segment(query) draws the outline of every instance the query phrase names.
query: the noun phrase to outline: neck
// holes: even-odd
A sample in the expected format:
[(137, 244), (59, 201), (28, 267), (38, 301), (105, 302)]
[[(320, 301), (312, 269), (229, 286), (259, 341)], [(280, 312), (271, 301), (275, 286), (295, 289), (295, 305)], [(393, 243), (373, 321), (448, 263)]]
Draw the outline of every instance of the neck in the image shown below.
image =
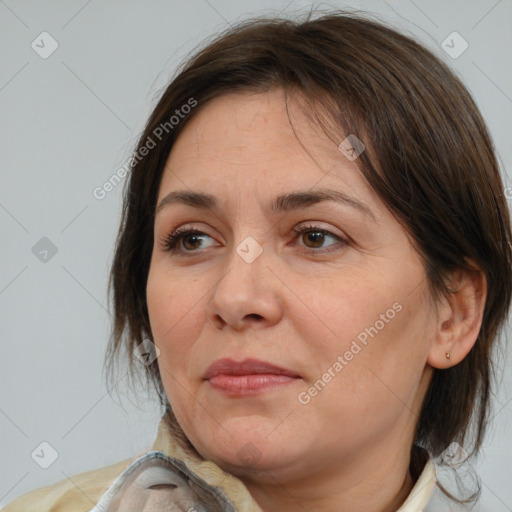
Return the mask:
[(244, 482), (249, 491), (264, 512), (276, 512), (284, 510), (288, 512), (304, 512), (304, 510), (315, 510), (315, 512), (351, 512), (355, 510), (359, 512), (395, 512), (404, 502), (413, 488), (415, 481), (409, 470), (410, 454), (408, 450), (401, 453), (389, 453), (389, 449), (383, 448), (379, 454), (374, 450), (365, 454), (360, 452), (354, 456), (339, 460), (332, 468), (322, 464), (316, 471), (310, 472), (302, 478), (288, 479), (277, 473), (259, 472)]

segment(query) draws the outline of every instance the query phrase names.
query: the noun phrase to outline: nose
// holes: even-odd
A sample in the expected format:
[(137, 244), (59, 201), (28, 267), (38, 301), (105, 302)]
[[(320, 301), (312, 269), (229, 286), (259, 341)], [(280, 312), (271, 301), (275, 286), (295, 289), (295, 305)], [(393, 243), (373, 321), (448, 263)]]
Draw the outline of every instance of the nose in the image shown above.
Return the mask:
[(282, 285), (281, 281), (276, 277), (275, 272), (269, 267), (270, 259), (264, 250), (254, 261), (246, 260), (237, 252), (235, 246), (221, 275), (213, 288), (212, 296), (205, 310), (209, 321), (216, 329), (225, 329), (230, 328), (237, 331), (243, 330), (249, 327), (256, 328), (264, 328), (276, 324), (282, 318), (282, 302), (280, 292)]

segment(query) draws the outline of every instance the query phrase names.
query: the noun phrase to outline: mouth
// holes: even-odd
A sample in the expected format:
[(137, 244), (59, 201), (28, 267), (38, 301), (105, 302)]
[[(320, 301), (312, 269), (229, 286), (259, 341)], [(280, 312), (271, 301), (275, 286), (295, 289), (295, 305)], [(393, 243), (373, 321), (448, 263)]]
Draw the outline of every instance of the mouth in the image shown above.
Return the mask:
[(212, 388), (229, 396), (246, 396), (256, 394), (285, 386), (302, 378), (296, 372), (267, 362), (255, 359), (248, 359), (238, 362), (227, 358), (223, 358), (216, 361), (208, 368), (203, 378), (204, 380), (208, 381)]

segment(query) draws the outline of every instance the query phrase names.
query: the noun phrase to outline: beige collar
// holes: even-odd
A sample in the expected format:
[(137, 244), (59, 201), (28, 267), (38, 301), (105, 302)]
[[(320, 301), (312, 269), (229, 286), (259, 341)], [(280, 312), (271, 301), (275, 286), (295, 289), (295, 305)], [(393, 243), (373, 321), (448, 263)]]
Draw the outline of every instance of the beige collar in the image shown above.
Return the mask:
[[(168, 455), (184, 462), (190, 470), (209, 484), (220, 488), (232, 502), (236, 509), (240, 512), (263, 512), (259, 506), (252, 497), (242, 481), (219, 468), (214, 462), (203, 460), (186, 439), (181, 431), (174, 429), (164, 415), (159, 424), (157, 437), (151, 450), (161, 451)], [(407, 499), (397, 512), (422, 512), (427, 504), (435, 487), (436, 481), (435, 465), (429, 459)]]
[(435, 466), (430, 458), (426, 463), (424, 468), (417, 481), (403, 505), (396, 512), (422, 512), (428, 503), (436, 485), (436, 475)]

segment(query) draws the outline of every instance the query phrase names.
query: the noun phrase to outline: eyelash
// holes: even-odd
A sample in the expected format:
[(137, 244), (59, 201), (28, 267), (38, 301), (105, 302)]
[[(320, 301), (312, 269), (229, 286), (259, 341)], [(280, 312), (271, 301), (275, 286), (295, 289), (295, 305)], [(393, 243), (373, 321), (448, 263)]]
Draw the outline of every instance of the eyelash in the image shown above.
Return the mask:
[[(195, 228), (187, 228), (186, 226), (177, 229), (173, 232), (162, 238), (161, 242), (166, 252), (177, 253), (184, 255), (192, 255), (196, 253), (200, 250), (185, 251), (177, 247), (180, 241), (190, 235), (196, 234), (210, 236), (205, 233)], [(297, 234), (297, 238), (305, 233), (312, 232), (331, 236), (344, 246), (350, 246), (350, 242), (329, 231), (314, 225), (308, 225), (298, 229), (293, 229), (292, 231)], [(334, 248), (319, 250), (305, 247), (306, 252), (321, 253), (321, 254), (333, 251), (338, 249), (337, 244), (333, 244)]]

